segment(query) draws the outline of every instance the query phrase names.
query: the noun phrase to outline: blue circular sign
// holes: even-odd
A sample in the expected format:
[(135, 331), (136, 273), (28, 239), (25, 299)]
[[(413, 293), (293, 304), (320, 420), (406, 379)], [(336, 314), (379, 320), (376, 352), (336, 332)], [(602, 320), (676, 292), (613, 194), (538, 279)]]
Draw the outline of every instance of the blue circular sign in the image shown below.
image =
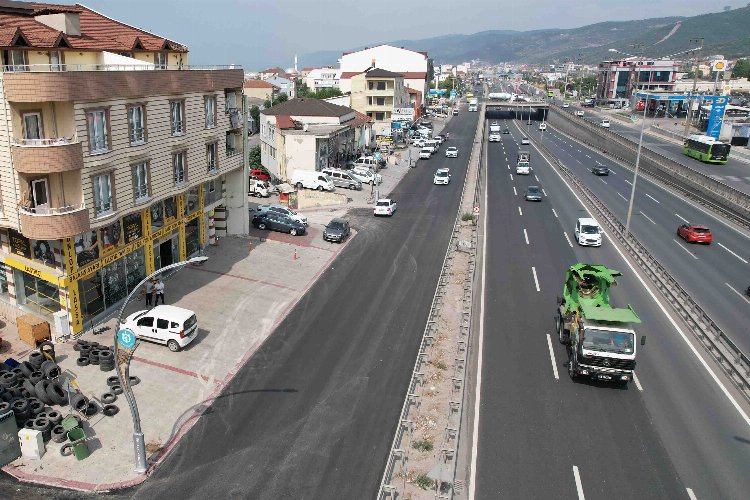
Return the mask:
[(125, 348), (130, 349), (134, 347), (136, 343), (136, 339), (135, 335), (131, 330), (127, 329), (123, 329), (118, 331), (117, 336), (118, 342), (121, 346)]

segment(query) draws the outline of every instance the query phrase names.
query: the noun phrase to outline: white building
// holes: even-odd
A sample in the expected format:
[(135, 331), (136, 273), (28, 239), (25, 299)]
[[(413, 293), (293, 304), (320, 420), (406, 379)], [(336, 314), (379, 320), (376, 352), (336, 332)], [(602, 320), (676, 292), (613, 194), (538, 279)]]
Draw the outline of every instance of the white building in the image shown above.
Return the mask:
[(317, 91), (324, 88), (340, 88), (341, 69), (335, 68), (316, 68), (309, 71), (305, 78), (305, 82), (308, 88), (312, 91)]
[(351, 80), (352, 76), (359, 74), (369, 68), (378, 68), (394, 72), (401, 73), (404, 77), (404, 86), (420, 91), (424, 96), (429, 88), (427, 80), (430, 69), (431, 63), (426, 52), (418, 52), (384, 44), (350, 53), (344, 53), (339, 61), (341, 73), (340, 82), (340, 90), (345, 93), (351, 91)]

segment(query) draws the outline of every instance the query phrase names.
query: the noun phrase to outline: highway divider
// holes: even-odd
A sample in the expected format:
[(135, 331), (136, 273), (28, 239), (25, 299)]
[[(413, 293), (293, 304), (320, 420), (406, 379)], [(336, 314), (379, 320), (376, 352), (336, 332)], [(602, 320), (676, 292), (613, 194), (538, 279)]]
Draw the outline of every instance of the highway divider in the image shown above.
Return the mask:
[[(644, 174), (672, 187), (693, 200), (720, 213), (725, 217), (750, 230), (750, 195), (733, 188), (698, 171), (651, 150), (644, 145), (641, 149), (640, 168)], [(550, 125), (579, 141), (620, 160), (632, 166), (635, 162), (638, 144), (614, 131), (586, 121), (554, 107), (550, 107), (548, 118)]]
[(570, 181), (585, 202), (596, 214), (600, 222), (607, 227), (609, 236), (618, 240), (625, 249), (633, 258), (688, 327), (701, 344), (716, 361), (741, 394), (750, 402), (750, 359), (721, 329), (704, 310), (663, 266), (650, 253), (631, 233), (626, 236), (624, 225), (590, 189), (544, 145), (532, 137), (533, 142), (554, 168)]

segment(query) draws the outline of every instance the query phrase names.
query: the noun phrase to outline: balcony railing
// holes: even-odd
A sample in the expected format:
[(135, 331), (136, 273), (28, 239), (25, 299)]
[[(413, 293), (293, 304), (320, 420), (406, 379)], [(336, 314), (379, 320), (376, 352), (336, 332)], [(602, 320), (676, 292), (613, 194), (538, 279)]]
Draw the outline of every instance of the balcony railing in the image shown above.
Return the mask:
[(161, 71), (168, 70), (191, 71), (223, 70), (242, 69), (242, 66), (234, 64), (228, 65), (178, 65), (158, 66), (151, 64), (145, 63), (141, 65), (94, 64), (38, 64), (16, 65), (6, 65), (0, 66), (3, 72), (55, 72), (78, 71)]
[(24, 147), (39, 147), (62, 146), (74, 144), (79, 142), (77, 135), (70, 137), (49, 138), (41, 139), (25, 139), (13, 138), (13, 145)]
[(29, 215), (42, 216), (57, 215), (66, 214), (80, 210), (85, 210), (85, 204), (75, 204), (73, 205), (69, 205), (62, 207), (20, 207), (20, 211)]
[(90, 229), (89, 214), (84, 204), (77, 204), (61, 207), (19, 207), (20, 222), (22, 233), (29, 238), (39, 240), (52, 240), (70, 237), (86, 232)]

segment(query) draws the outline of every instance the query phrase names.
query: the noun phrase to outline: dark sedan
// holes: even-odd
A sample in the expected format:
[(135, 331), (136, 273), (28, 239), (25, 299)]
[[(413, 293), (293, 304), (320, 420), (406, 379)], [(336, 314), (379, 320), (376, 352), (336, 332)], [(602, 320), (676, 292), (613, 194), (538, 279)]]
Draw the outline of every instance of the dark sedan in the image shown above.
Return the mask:
[(542, 193), (541, 189), (537, 186), (532, 186), (528, 187), (525, 193), (525, 197), (526, 201), (537, 201), (542, 202)]
[(510, 134), (510, 130), (508, 128), (504, 128), (502, 133), (505, 134)]
[(325, 227), (323, 233), (323, 239), (326, 241), (342, 243), (350, 234), (350, 226), (347, 220), (340, 218), (334, 218)]
[(306, 231), (305, 225), (303, 223), (296, 221), (285, 215), (273, 212), (266, 212), (255, 215), (252, 220), (252, 225), (261, 230), (265, 230), (266, 229), (276, 231), (289, 233), (293, 236), (300, 235), (304, 235)]
[(609, 169), (607, 166), (601, 165), (595, 165), (591, 170), (592, 173), (598, 176), (608, 176), (609, 174)]

